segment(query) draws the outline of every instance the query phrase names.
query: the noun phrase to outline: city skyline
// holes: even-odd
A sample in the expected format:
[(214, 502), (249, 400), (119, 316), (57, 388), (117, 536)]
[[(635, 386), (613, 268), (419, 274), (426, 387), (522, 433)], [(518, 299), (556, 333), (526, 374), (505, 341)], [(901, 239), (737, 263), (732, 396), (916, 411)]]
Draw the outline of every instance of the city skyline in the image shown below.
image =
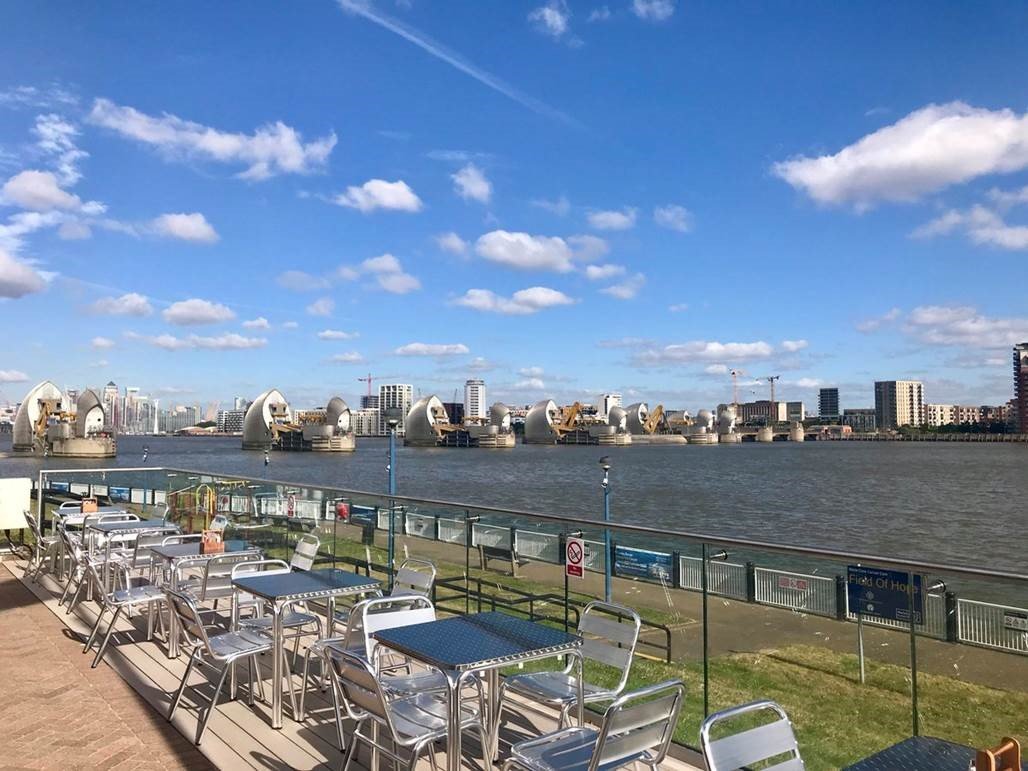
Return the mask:
[[(871, 407), (875, 380), (918, 379), (932, 403), (1001, 405), (1011, 398), (1010, 347), (1028, 339), (1022, 288), (1027, 278), (1028, 119), (1018, 81), (995, 73), (1024, 71), (1028, 52), (1009, 31), (1024, 28), (1026, 10), (992, 3), (925, 15), (914, 7), (769, 9), (661, 3), (539, 2), (490, 8), (460, 2), (445, 16), (425, 4), (341, 0), (293, 9), (263, 8), (250, 14), (251, 35), (238, 36), (236, 13), (207, 7), (91, 9), (15, 2), (0, 10), (10, 50), (0, 87), (0, 319), (11, 334), (0, 362), (0, 394), (15, 402), (37, 381), (131, 383), (157, 399), (204, 403), (277, 386), (296, 404), (319, 404), (338, 393), (356, 409), (366, 373), (448, 399), (469, 378), (487, 379), (490, 401), (594, 400), (606, 391), (695, 411), (732, 400), (731, 370), (741, 371), (740, 401), (768, 398), (767, 376), (780, 375), (779, 396), (815, 407), (820, 387), (838, 387), (844, 407)], [(979, 54), (951, 45), (972, 25)], [(488, 45), (501, 31), (509, 46)]]

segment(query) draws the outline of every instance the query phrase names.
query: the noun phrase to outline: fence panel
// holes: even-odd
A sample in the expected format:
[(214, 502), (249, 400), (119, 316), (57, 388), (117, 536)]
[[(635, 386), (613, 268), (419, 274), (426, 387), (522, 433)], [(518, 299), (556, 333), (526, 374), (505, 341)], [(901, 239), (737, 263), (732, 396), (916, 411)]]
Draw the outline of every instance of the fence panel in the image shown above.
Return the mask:
[[(708, 584), (708, 593), (743, 600), (747, 600), (746, 568), (743, 564), (708, 560), (707, 580)], [(681, 588), (691, 590), (702, 591), (702, 558), (682, 556), (680, 560), (680, 578)]]
[(605, 558), (604, 559), (605, 546), (604, 542), (585, 540), (585, 558), (583, 564), (586, 569), (598, 572), (604, 572)]
[(755, 567), (755, 596), (758, 603), (795, 610), (832, 618), (836, 617), (836, 580), (832, 578)]
[(449, 543), (457, 543), (462, 545), (466, 543), (466, 522), (462, 519), (446, 519), (440, 518), (438, 522), (438, 540)]
[(70, 493), (82, 496), (88, 496), (90, 487), (89, 483), (78, 483), (72, 482), (69, 486), (69, 491)]
[(512, 548), (512, 542), (511, 529), (508, 527), (484, 524), (482, 523), (474, 523), (472, 531), (472, 546), (485, 546), (511, 550)]
[(405, 526), (405, 531), (407, 535), (434, 540), (436, 536), (435, 527), (436, 520), (434, 516), (412, 513), (408, 513), (406, 517)]
[(958, 599), (957, 608), (959, 623), (959, 638), (961, 642), (1015, 653), (1028, 654), (1028, 610), (970, 600)]
[[(926, 599), (924, 624), (915, 624), (915, 630), (917, 634), (946, 640), (946, 617), (945, 600), (943, 596), (928, 594)], [(896, 629), (909, 630), (909, 623), (904, 621), (896, 621), (868, 616), (864, 616), (864, 623), (871, 625)], [(847, 596), (847, 619), (851, 621), (857, 621), (857, 615), (849, 609)]]
[(515, 550), (519, 556), (527, 557), (554, 564), (559, 564), (561, 558), (559, 535), (526, 530), (517, 530), (515, 536)]

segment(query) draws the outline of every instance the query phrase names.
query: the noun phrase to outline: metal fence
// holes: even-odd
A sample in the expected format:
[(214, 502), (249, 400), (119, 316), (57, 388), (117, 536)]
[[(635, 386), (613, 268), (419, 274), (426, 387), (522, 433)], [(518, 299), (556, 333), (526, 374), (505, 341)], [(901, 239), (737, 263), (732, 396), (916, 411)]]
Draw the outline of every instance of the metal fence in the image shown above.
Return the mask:
[[(746, 565), (741, 564), (708, 560), (707, 579), (708, 593), (743, 600), (748, 600)], [(684, 557), (680, 558), (680, 588), (698, 591), (702, 591), (702, 559), (697, 557)]]
[(764, 568), (754, 568), (755, 586), (755, 602), (805, 612), (810, 614), (834, 618), (838, 615), (837, 583), (834, 577), (825, 577)]
[[(915, 630), (919, 634), (940, 639), (947, 639), (947, 614), (945, 597), (939, 595), (927, 594), (925, 603), (923, 624), (915, 624)], [(865, 624), (903, 630), (909, 630), (909, 622), (888, 620), (870, 616), (864, 616), (863, 620)], [(856, 622), (858, 616), (849, 609), (847, 599), (847, 619)]]
[(961, 642), (1002, 650), (1028, 654), (1028, 610), (970, 600), (958, 599), (957, 604), (959, 638)]

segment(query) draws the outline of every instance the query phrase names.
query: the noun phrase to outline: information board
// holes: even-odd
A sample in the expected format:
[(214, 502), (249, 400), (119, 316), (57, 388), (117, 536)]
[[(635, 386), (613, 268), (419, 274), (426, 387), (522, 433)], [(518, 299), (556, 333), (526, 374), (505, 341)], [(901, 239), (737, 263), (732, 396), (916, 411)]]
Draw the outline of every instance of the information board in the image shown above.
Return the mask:
[(669, 553), (659, 552), (627, 547), (615, 546), (615, 575), (641, 578), (656, 581), (668, 581), (672, 579), (673, 563), (673, 556)]
[[(859, 615), (909, 623), (910, 600), (908, 594), (908, 582), (910, 575), (906, 572), (859, 566), (849, 566), (847, 570), (847, 592), (850, 612)], [(924, 610), (923, 577), (918, 574), (913, 574), (913, 598), (914, 624), (923, 624)]]

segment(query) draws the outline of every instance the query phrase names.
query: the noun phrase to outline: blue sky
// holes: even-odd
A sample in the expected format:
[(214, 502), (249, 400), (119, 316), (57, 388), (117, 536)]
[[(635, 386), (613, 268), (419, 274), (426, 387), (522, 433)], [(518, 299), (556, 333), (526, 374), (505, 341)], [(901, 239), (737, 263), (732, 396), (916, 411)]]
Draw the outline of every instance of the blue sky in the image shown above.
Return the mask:
[(467, 376), (485, 377), (493, 397), (524, 404), (544, 397), (593, 399), (603, 390), (693, 410), (731, 398), (730, 368), (746, 372), (741, 397), (766, 396), (766, 375), (781, 374), (778, 394), (815, 405), (817, 385), (839, 385), (845, 407), (871, 404), (873, 379), (923, 378), (928, 400), (996, 404), (1011, 397), (1010, 344), (1028, 338), (1028, 80), (1028, 8), (1022, 4), (774, 4), (634, 0), (507, 3), (327, 0), (323, 2), (147, 5), (10, 2), (0, 12), (0, 298), (0, 394), (12, 400), (41, 378), (77, 387), (114, 380), (172, 400), (226, 400), (277, 385), (293, 402), (315, 404), (336, 393), (355, 403), (365, 372), (448, 398)]

